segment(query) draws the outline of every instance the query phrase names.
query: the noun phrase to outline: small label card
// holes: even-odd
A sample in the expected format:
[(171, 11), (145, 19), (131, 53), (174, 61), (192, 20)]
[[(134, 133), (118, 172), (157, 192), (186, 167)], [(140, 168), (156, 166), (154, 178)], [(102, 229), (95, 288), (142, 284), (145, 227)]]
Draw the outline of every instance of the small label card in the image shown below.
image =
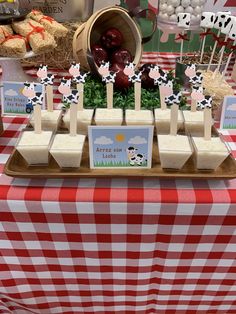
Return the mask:
[(89, 126), (89, 141), (90, 163), (90, 168), (102, 168), (106, 169), (113, 168), (151, 168), (152, 164), (153, 133), (153, 126), (145, 127), (147, 126)]
[(226, 96), (224, 99), (224, 101), (222, 107), (222, 112), (221, 116), (220, 129), (224, 129), (228, 130), (232, 129), (236, 129), (236, 96)]
[[(22, 93), (22, 91), (24, 87), (24, 82), (3, 82), (2, 93), (2, 114), (5, 115), (25, 115), (30, 114), (33, 110), (33, 105), (29, 102), (27, 97), (25, 97)], [(34, 83), (35, 87), (35, 92), (43, 93), (44, 96), (44, 87), (42, 84)], [(45, 109), (45, 100), (44, 98), (42, 109)]]

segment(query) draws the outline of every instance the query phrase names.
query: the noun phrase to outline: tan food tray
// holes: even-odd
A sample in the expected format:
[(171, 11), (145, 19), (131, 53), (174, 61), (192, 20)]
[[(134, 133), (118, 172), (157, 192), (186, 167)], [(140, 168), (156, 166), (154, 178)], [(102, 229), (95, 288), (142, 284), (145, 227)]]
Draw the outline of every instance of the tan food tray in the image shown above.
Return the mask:
[(194, 168), (194, 159), (192, 156), (181, 171), (166, 170), (162, 170), (159, 160), (158, 150), (156, 136), (154, 138), (152, 165), (152, 169), (89, 169), (89, 148), (87, 139), (85, 144), (80, 168), (76, 169), (73, 168), (69, 169), (61, 169), (57, 164), (55, 160), (51, 157), (47, 166), (31, 166), (29, 167), (21, 155), (15, 149), (5, 166), (4, 172), (7, 176), (26, 178), (66, 178), (111, 177), (115, 178), (120, 177), (156, 177), (160, 178), (164, 177), (173, 178), (198, 179), (231, 179), (236, 178), (236, 162), (232, 156), (230, 155), (216, 171), (201, 171)]

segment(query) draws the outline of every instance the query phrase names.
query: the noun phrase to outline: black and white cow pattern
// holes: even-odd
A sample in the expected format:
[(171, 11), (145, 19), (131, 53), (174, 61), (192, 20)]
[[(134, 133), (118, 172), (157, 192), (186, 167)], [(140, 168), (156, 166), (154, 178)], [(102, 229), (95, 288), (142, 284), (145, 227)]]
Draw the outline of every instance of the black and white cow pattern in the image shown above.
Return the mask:
[(190, 84), (195, 85), (201, 85), (203, 80), (203, 77), (201, 72), (196, 72), (196, 75), (192, 77), (191, 76), (189, 80)]
[(78, 76), (73, 78), (73, 82), (77, 84), (85, 84), (85, 80), (88, 75), (88, 73), (83, 73), (85, 74), (81, 74)]
[(59, 91), (63, 94), (63, 102), (66, 103), (78, 103), (79, 97), (79, 91), (77, 90), (72, 90), (70, 89), (71, 85), (71, 79), (67, 80), (68, 79), (63, 78), (59, 87)]
[(79, 91), (77, 90), (71, 90), (71, 93), (68, 95), (63, 95), (63, 102), (68, 103), (76, 103), (74, 104), (78, 103), (79, 95)]
[(110, 71), (108, 76), (104, 76), (102, 77), (102, 81), (106, 83), (106, 84), (111, 83), (115, 83), (116, 75), (118, 73), (111, 71)]
[(231, 29), (229, 33), (229, 38), (234, 41), (236, 40), (236, 17), (234, 17)]
[(165, 97), (165, 101), (167, 104), (168, 105), (180, 104), (180, 103), (182, 99), (182, 95), (181, 91), (174, 91), (172, 95)]
[(46, 78), (42, 78), (41, 80), (41, 84), (42, 84), (46, 86), (51, 85), (52, 87), (55, 76), (52, 74), (48, 74)]
[(147, 160), (145, 157), (145, 155), (140, 153), (137, 153), (138, 149), (137, 149), (133, 147), (128, 147), (130, 148), (126, 149), (128, 155), (128, 159), (131, 166), (136, 166), (134, 165), (142, 166), (144, 162), (148, 161)]
[(215, 19), (215, 13), (211, 12), (203, 12), (201, 18), (200, 26), (203, 28), (213, 28)]
[(53, 80), (54, 82), (55, 76), (53, 74), (49, 74), (47, 73), (48, 69), (48, 66), (46, 65), (40, 65), (39, 68), (39, 70), (43, 70), (44, 71), (46, 76), (44, 77), (40, 77), (40, 83), (44, 85), (45, 86), (51, 85), (52, 87), (53, 83)]
[(135, 74), (133, 76), (129, 76), (128, 80), (133, 83), (137, 83), (135, 82), (141, 83), (141, 79), (142, 73), (141, 71), (135, 71)]
[(148, 161), (147, 160), (143, 154), (137, 154), (136, 157), (135, 162), (138, 166), (142, 166), (144, 162)]
[(177, 19), (178, 27), (182, 28), (187, 29), (190, 27), (191, 18), (191, 14), (189, 13), (180, 13), (177, 15)]
[(216, 15), (214, 23), (214, 28), (219, 29), (217, 30), (221, 30), (222, 27), (224, 23), (227, 16), (231, 14), (231, 12), (230, 11), (226, 11), (224, 12), (220, 12), (216, 13)]
[(166, 86), (166, 84), (167, 84), (169, 80), (168, 81), (168, 76), (167, 72), (166, 72), (161, 69), (160, 68), (159, 74), (160, 72), (160, 77), (154, 81), (154, 83), (159, 85), (160, 86)]
[(234, 20), (235, 22), (235, 17), (233, 16), (227, 16), (225, 19), (225, 20), (221, 29), (221, 32), (226, 35), (230, 35), (229, 34), (233, 26)]
[(34, 91), (34, 96), (32, 97), (28, 97), (28, 102), (32, 104), (34, 106), (38, 105), (42, 105), (43, 103), (44, 98), (43, 93), (39, 92), (36, 92), (35, 89), (36, 85), (34, 83), (30, 83), (26, 82), (24, 83), (24, 87), (25, 89), (29, 89), (33, 91)]
[(204, 109), (211, 109), (212, 107), (212, 97), (210, 96), (205, 96), (205, 97), (202, 101), (198, 101), (197, 104), (197, 109), (203, 110)]
[(192, 88), (194, 92), (204, 93), (202, 92), (204, 92), (204, 88), (201, 86), (197, 85), (193, 85)]

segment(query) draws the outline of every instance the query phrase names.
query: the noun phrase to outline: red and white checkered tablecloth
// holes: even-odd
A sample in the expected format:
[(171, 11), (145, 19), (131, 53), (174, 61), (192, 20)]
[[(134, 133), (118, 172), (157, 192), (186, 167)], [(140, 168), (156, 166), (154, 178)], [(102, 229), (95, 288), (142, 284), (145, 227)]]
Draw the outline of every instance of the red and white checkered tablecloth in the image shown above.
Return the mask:
[[(4, 164), (12, 151), (20, 131), (28, 119), (16, 117), (4, 117), (5, 131), (0, 140), (0, 305), (0, 314), (49, 314), (53, 313), (68, 314), (76, 313), (121, 314), (202, 314), (217, 314), (236, 313), (236, 179), (231, 181), (135, 179), (106, 179), (56, 180), (34, 180), (12, 179), (3, 174)], [(236, 132), (223, 134), (236, 155)], [(153, 59), (157, 56), (145, 54), (145, 60)]]

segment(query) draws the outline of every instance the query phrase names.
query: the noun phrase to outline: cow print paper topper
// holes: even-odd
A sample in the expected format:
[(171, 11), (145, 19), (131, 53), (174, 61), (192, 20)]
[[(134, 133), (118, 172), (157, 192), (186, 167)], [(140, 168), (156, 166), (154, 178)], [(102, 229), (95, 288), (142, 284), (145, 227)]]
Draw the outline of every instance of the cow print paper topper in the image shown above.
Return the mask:
[(212, 97), (210, 96), (205, 96), (203, 100), (197, 102), (197, 109), (203, 110), (204, 109), (211, 109), (212, 107)]
[(201, 72), (196, 72), (196, 75), (191, 77), (190, 78), (189, 80), (190, 84), (195, 85), (201, 85), (203, 80), (203, 76)]
[(71, 90), (71, 79), (68, 80), (64, 78), (62, 78), (60, 85), (58, 89), (58, 90), (63, 96), (63, 102), (69, 104), (74, 103), (74, 104), (78, 103), (79, 97), (79, 91), (77, 90)]
[(174, 91), (172, 95), (165, 97), (165, 101), (167, 105), (175, 105), (173, 104), (179, 105), (182, 99), (182, 95), (181, 91)]
[(152, 65), (150, 66), (149, 77), (154, 80), (154, 84), (157, 85), (161, 86), (167, 82), (168, 81), (168, 77), (167, 73), (162, 70), (158, 65)]
[(39, 105), (41, 105), (42, 107), (43, 101), (43, 96), (42, 92), (36, 92), (35, 89), (36, 85), (34, 83), (30, 82), (25, 82), (24, 85), (24, 87), (22, 91), (23, 96), (27, 97), (28, 98), (28, 102), (32, 104), (32, 106)]
[(135, 71), (135, 66), (137, 66), (133, 63), (127, 63), (123, 71), (126, 76), (128, 76), (128, 80), (132, 83), (141, 83), (141, 78), (142, 72), (140, 71)]
[(40, 83), (44, 85), (44, 86), (53, 85), (53, 83), (55, 76), (52, 74), (48, 74), (48, 66), (46, 65), (40, 65), (38, 70), (37, 73), (37, 77), (41, 79)]
[(102, 61), (102, 62), (99, 68), (98, 67), (98, 72), (102, 77), (102, 81), (106, 83), (106, 84), (111, 83), (115, 83), (116, 74), (117, 73), (109, 70), (110, 64), (109, 62)]
[(85, 80), (89, 73), (81, 73), (80, 68), (80, 63), (73, 62), (70, 67), (69, 72), (73, 78), (73, 82), (77, 84), (85, 84)]

